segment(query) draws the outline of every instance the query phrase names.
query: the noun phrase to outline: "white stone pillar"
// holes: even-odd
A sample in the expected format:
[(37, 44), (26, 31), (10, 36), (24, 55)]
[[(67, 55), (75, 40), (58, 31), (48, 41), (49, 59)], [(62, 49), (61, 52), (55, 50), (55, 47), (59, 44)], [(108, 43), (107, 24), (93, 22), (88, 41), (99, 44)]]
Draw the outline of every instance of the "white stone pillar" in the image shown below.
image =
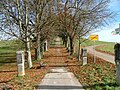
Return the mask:
[(17, 56), (17, 60), (18, 70), (18, 76), (24, 76), (25, 75), (25, 71), (24, 68), (25, 70), (24, 65), (24, 61), (25, 63), (24, 56), (24, 51), (18, 51), (16, 52)]
[(82, 65), (86, 65), (87, 63), (87, 49), (83, 48), (82, 49)]

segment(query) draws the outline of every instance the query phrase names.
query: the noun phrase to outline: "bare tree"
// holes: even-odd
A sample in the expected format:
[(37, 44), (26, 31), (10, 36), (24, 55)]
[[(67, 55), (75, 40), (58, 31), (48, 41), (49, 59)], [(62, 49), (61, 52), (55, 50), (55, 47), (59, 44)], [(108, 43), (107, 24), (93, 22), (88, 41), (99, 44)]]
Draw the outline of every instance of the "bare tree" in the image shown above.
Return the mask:
[(50, 36), (54, 37), (53, 33), (60, 33), (62, 36), (66, 47), (68, 44), (68, 39), (69, 41), (70, 51), (72, 56), (74, 49), (74, 40), (79, 37), (81, 37), (100, 26), (104, 24), (109, 17), (111, 16), (111, 12), (107, 9), (107, 4), (110, 2), (107, 0), (64, 0), (64, 3), (60, 0), (1, 0), (0, 3), (1, 7), (0, 14), (1, 17), (0, 22), (1, 23), (0, 30), (2, 32), (10, 35), (17, 38), (25, 43), (26, 47), (27, 57), (29, 69), (30, 68), (32, 67), (31, 55), (30, 48), (30, 43), (32, 43), (33, 39), (31, 39), (31, 36), (33, 36), (36, 43), (36, 48), (35, 46), (37, 53), (36, 53), (38, 61), (42, 57), (41, 55), (43, 51), (43, 44), (45, 40), (49, 39)]
[(52, 31), (54, 31), (54, 28), (53, 30), (50, 28), (54, 27), (55, 18), (54, 1), (50, 0), (36, 0), (35, 3), (36, 7), (35, 12), (36, 10), (36, 15), (35, 30), (36, 34), (37, 48), (37, 60), (40, 60), (42, 56), (43, 50), (42, 51), (43, 44), (46, 39), (48, 39), (49, 35), (51, 35)]
[(111, 17), (110, 16), (113, 14), (108, 10), (107, 11), (107, 6), (109, 2), (108, 0), (98, 0), (100, 1), (92, 0), (65, 0), (65, 3), (61, 5), (65, 6), (63, 8), (62, 6), (62, 11), (59, 12), (59, 18), (60, 22), (62, 25), (64, 30), (63, 31), (68, 34), (65, 35), (68, 35), (70, 43), (70, 50), (72, 55), (74, 51), (74, 42), (73, 42), (76, 37), (83, 36), (91, 31), (95, 30), (98, 27), (105, 24), (107, 19)]
[[(38, 60), (41, 59), (41, 55), (43, 44), (43, 42), (51, 36), (55, 29), (53, 28), (55, 25), (55, 11), (54, 2), (51, 0), (17, 0), (2, 0), (1, 2), (0, 0), (1, 8), (1, 16), (2, 16), (1, 20), (1, 24), (2, 24), (0, 28), (1, 28), (1, 32), (3, 32), (17, 38), (25, 43), (26, 47), (26, 48), (28, 63), (29, 68), (33, 67), (32, 66), (31, 56), (30, 49), (30, 42), (34, 40), (35, 42), (36, 40), (36, 47), (34, 48), (37, 48), (37, 58)], [(32, 37), (33, 39), (30, 38)]]
[(9, 34), (9, 35), (17, 38), (25, 43), (27, 56), (28, 66), (30, 69), (32, 66), (31, 54), (30, 49), (30, 37), (33, 32), (34, 32), (33, 29), (34, 24), (33, 23), (33, 14), (31, 14), (31, 11), (32, 1), (26, 0), (2, 0), (1, 2), (0, 0), (1, 8), (0, 12), (2, 17), (2, 18), (0, 22), (1, 22), (1, 24), (0, 31), (6, 33), (4, 34)]

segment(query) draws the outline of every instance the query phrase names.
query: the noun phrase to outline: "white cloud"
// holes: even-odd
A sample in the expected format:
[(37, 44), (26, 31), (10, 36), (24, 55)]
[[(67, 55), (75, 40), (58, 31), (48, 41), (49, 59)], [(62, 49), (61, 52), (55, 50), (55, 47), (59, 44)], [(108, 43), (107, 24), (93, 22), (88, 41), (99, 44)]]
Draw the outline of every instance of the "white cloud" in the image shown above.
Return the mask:
[(115, 30), (115, 29), (119, 27), (119, 23), (115, 23), (113, 24), (108, 26), (104, 28), (102, 28), (104, 29), (100, 31), (95, 33), (96, 34), (100, 35), (99, 36), (99, 40), (101, 41), (114, 42), (120, 42), (120, 35), (112, 35), (112, 33), (111, 32)]

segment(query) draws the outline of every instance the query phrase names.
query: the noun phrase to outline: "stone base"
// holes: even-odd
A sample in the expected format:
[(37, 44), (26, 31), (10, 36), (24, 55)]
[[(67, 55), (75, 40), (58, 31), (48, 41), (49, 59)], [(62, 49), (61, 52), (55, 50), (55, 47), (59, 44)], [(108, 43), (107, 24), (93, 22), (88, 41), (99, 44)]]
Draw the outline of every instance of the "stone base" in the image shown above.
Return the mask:
[(82, 65), (86, 65), (87, 63), (87, 57), (83, 57), (82, 60)]
[(18, 76), (24, 76), (25, 75), (24, 64), (18, 64)]

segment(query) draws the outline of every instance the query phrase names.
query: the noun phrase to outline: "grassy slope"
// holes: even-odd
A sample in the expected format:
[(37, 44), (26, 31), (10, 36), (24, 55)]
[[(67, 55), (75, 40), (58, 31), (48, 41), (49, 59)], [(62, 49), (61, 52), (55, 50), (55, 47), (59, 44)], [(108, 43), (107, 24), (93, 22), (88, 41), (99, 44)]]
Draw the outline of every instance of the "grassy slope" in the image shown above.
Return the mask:
[[(81, 40), (83, 41), (81, 45), (84, 46), (90, 46), (94, 44), (94, 41), (86, 40)], [(99, 41), (95, 41), (95, 45), (104, 44), (108, 44), (106, 45), (113, 44), (115, 43), (110, 42)]]
[(9, 41), (0, 41), (0, 65), (2, 65), (4, 63), (16, 63), (16, 58), (15, 60), (16, 56), (16, 51), (19, 50), (23, 49), (23, 47), (21, 48), (22, 43), (21, 46), (19, 41), (11, 40)]
[[(115, 43), (111, 42), (107, 42), (99, 41), (95, 41), (95, 45), (100, 45), (101, 43), (101, 46), (95, 48), (98, 50), (110, 53), (114, 53), (114, 47)], [(83, 45), (81, 46), (89, 46), (94, 44), (94, 42), (89, 40), (87, 40), (81, 44)]]
[(103, 46), (96, 47), (96, 50), (108, 53), (113, 54), (114, 54), (114, 45), (116, 44), (110, 43), (112, 44), (108, 44)]

